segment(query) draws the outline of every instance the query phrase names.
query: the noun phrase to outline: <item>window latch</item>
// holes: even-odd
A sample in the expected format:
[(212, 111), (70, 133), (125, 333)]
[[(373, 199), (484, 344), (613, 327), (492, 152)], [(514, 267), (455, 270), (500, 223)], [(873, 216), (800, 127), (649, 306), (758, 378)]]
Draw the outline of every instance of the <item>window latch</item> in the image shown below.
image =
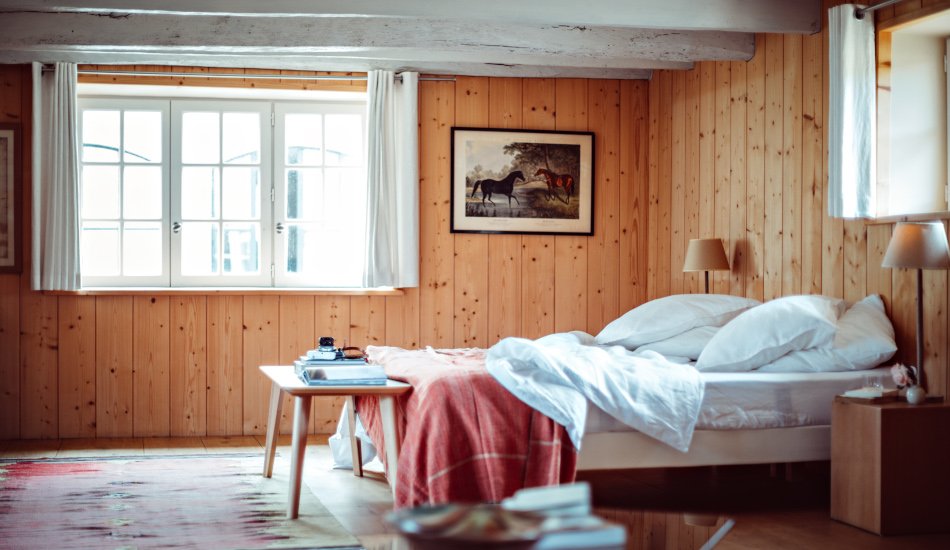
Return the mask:
[(173, 222), (172, 225), (172, 229), (173, 233), (177, 234), (181, 232), (181, 223), (179, 222)]
[(282, 234), (284, 230), (284, 226), (282, 222), (278, 222), (275, 227), (277, 235), (278, 234)]

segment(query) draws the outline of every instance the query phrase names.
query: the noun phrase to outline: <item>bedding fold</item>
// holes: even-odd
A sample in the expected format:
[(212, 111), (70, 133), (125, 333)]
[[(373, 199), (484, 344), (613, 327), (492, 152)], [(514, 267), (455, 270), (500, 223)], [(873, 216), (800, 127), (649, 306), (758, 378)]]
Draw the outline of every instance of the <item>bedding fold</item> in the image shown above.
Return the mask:
[(593, 338), (585, 333), (573, 332), (553, 334), (536, 340), (505, 338), (489, 349), (486, 355), (486, 367), (499, 383), (523, 402), (565, 427), (575, 447), (579, 450), (586, 420), (588, 401), (625, 424), (682, 452), (687, 452), (703, 400), (704, 383), (699, 372), (691, 366), (671, 362), (655, 352), (632, 352), (620, 346), (593, 346)]

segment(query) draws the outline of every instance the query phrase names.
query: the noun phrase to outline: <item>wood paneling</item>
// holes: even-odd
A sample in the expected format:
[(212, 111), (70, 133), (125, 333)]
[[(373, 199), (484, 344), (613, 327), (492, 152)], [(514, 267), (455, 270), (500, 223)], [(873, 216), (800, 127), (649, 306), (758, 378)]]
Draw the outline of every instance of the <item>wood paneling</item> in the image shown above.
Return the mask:
[(207, 435), (220, 436), (243, 433), (243, 298), (235, 296), (208, 296), (207, 301), (206, 333), (207, 337)]
[(168, 436), (170, 408), (169, 391), (169, 355), (170, 347), (169, 325), (170, 317), (168, 297), (135, 296), (133, 300), (132, 322), (133, 416), (133, 436), (140, 437)]
[(190, 436), (207, 434), (208, 399), (207, 344), (208, 331), (207, 298), (203, 296), (172, 297), (170, 308), (170, 360), (169, 364), (170, 380), (169, 392), (170, 412), (170, 436)]
[[(138, 432), (238, 435), (263, 433), (269, 391), (256, 367), (290, 360), (325, 334), (352, 345), (489, 346), (503, 336), (537, 337), (557, 331), (579, 329), (595, 333), (610, 320), (648, 299), (676, 292), (701, 292), (702, 275), (681, 273), (682, 257), (690, 237), (722, 237), (727, 244), (734, 270), (713, 276), (713, 290), (765, 299), (800, 291), (857, 299), (868, 293), (881, 293), (894, 322), (903, 360), (913, 361), (915, 280), (912, 271), (879, 269), (891, 227), (829, 218), (823, 209), (827, 188), (827, 33), (810, 36), (757, 35), (755, 56), (748, 62), (704, 62), (687, 72), (656, 71), (651, 81), (465, 78), (420, 83), (420, 287), (396, 296), (213, 295), (150, 297), (40, 295), (27, 290), (29, 275), (0, 275), (0, 437), (122, 437)], [(449, 217), (451, 127), (460, 125), (556, 130), (589, 130), (595, 133), (595, 235), (587, 237), (452, 234)], [(948, 274), (934, 271), (925, 278), (927, 371), (932, 393), (947, 393)], [(4, 120), (30, 120), (28, 69), (0, 65)], [(339, 412), (337, 401), (314, 407), (313, 430), (330, 431)]]
[(96, 417), (97, 437), (129, 437), (133, 435), (133, 302), (131, 297), (99, 297), (95, 299), (96, 307)]

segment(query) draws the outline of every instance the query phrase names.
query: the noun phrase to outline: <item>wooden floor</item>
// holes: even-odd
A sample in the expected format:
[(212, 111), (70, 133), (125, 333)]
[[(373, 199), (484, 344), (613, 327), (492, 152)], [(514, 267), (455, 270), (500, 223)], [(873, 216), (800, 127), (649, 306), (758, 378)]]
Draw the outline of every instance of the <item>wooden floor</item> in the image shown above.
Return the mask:
[[(637, 533), (630, 548), (699, 548), (715, 527), (692, 532), (686, 522), (701, 519), (736, 522), (716, 548), (721, 550), (770, 549), (897, 549), (901, 548), (940, 549), (950, 548), (950, 535), (880, 537), (828, 519), (826, 464), (796, 466), (788, 476), (780, 468), (777, 473), (766, 467), (710, 468), (664, 471), (582, 473), (582, 478), (593, 485), (596, 507), (612, 520), (625, 523)], [(332, 459), (325, 436), (312, 436), (308, 447), (304, 481), (308, 487), (350, 532), (370, 550), (402, 548), (384, 519), (392, 504), (391, 492), (380, 472), (369, 471), (364, 478), (357, 478), (348, 470), (332, 470)], [(229, 438), (155, 438), (0, 441), (0, 459), (27, 459), (135, 455), (260, 452), (263, 460), (263, 437), (233, 437)], [(277, 451), (287, 457), (291, 453), (286, 438)]]

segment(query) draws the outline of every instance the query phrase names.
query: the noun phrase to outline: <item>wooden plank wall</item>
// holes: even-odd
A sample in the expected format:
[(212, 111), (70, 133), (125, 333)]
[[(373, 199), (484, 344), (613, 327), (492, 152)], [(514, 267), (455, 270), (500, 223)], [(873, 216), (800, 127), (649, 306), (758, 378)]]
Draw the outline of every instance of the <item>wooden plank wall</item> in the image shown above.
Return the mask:
[[(504, 336), (538, 337), (560, 329), (594, 331), (645, 299), (646, 289), (648, 83), (644, 81), (460, 78), (455, 81), (420, 83), (421, 286), (398, 296), (311, 296), (271, 294), (219, 295), (56, 296), (30, 292), (28, 274), (0, 276), (0, 439), (263, 434), (268, 394), (257, 365), (289, 362), (324, 334), (350, 344), (447, 347), (488, 346)], [(449, 226), (450, 129), (454, 125), (543, 129), (588, 130), (595, 132), (596, 209), (594, 237), (451, 234)], [(26, 67), (0, 65), (1, 120), (30, 121), (30, 73)], [(339, 401), (322, 400), (314, 405), (313, 422), (315, 432), (332, 432), (339, 414)], [(152, 78), (150, 84), (180, 84), (182, 79)], [(279, 87), (300, 86), (289, 81), (268, 82)], [(284, 430), (288, 429), (291, 407), (285, 406)], [(96, 77), (117, 83), (125, 77)], [(362, 86), (346, 80), (338, 86)]]
[[(789, 294), (820, 293), (856, 301), (873, 292), (882, 295), (895, 325), (900, 352), (898, 359), (914, 364), (916, 287), (914, 271), (880, 268), (893, 225), (829, 218), (826, 212), (827, 155), (826, 132), (828, 85), (826, 31), (813, 35), (758, 35), (754, 58), (748, 62), (703, 62), (688, 72), (656, 71), (650, 83), (650, 209), (648, 213), (651, 231), (647, 274), (648, 298), (700, 288), (702, 273), (683, 273), (680, 269), (685, 242), (694, 237), (722, 237), (733, 269), (711, 276), (712, 291), (766, 300)], [(948, 395), (948, 274), (942, 271), (925, 271), (925, 367), (930, 394)], [(906, 1), (884, 11), (883, 17), (911, 17), (915, 10), (932, 10), (937, 1)]]
[[(714, 291), (766, 299), (795, 293), (820, 293), (856, 300), (870, 293), (882, 294), (896, 328), (902, 361), (914, 361), (915, 276), (911, 271), (880, 269), (892, 226), (831, 219), (826, 214), (827, 33), (812, 35), (759, 35), (751, 62), (700, 63), (687, 72), (657, 71), (652, 81), (469, 78), (420, 84), (420, 168), (421, 286), (400, 296), (298, 296), (273, 294), (173, 296), (53, 296), (30, 292), (28, 275), (0, 275), (0, 439), (150, 435), (237, 435), (263, 432), (267, 393), (256, 366), (287, 361), (324, 334), (361, 346), (376, 344), (447, 347), (488, 346), (505, 335), (536, 336), (576, 328), (592, 332), (644, 300), (672, 293), (701, 291), (701, 274), (684, 274), (679, 270), (688, 238), (719, 236), (725, 240), (734, 269), (714, 276)], [(594, 131), (596, 136), (596, 231), (593, 237), (454, 235), (449, 230), (450, 128), (455, 125)], [(948, 273), (925, 272), (926, 369), (931, 393), (948, 394)], [(0, 66), (0, 120), (24, 123), (24, 143), (29, 144), (30, 72), (24, 66)], [(313, 407), (314, 431), (331, 432), (340, 403), (328, 400)], [(908, 17), (910, 0), (882, 15)], [(23, 222), (28, 234), (30, 202), (25, 196)], [(23, 150), (24, 178), (29, 181), (29, 150)], [(917, 9), (930, 10), (935, 2), (921, 1)]]

